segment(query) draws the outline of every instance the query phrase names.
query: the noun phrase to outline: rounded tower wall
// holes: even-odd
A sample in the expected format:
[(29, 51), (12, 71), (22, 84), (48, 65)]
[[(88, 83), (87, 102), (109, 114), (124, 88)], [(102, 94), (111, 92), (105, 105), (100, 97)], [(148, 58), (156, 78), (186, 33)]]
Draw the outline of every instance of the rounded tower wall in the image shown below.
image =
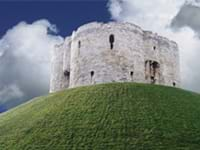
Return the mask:
[(64, 84), (63, 80), (64, 82), (63, 67), (63, 62), (64, 58), (63, 60), (64, 50), (64, 44), (59, 44), (61, 45), (56, 45), (52, 53), (51, 60), (51, 69), (50, 86), (50, 92), (53, 92), (61, 90), (64, 88)]
[(66, 37), (65, 42), (59, 45), (56, 45), (52, 53), (51, 58), (51, 69), (50, 86), (50, 92), (59, 91), (61, 90), (69, 87), (70, 71), (70, 63), (71, 41), (71, 37)]
[[(131, 28), (135, 32), (130, 32), (129, 28), (125, 29), (124, 25), (114, 23), (98, 26), (95, 29), (94, 23), (91, 30), (87, 25), (87, 30), (78, 30), (75, 34), (72, 40), (72, 47), (71, 70), (72, 75), (70, 79), (70, 83), (72, 87), (76, 86), (93, 84), (97, 83), (114, 82), (130, 82), (134, 80), (140, 82), (143, 80), (142, 76), (144, 76), (143, 68), (140, 65), (143, 60), (143, 48), (142, 32), (137, 29)], [(114, 38), (113, 45), (111, 47), (110, 37), (112, 34)], [(137, 74), (134, 76), (133, 74)], [(81, 45), (78, 44), (81, 43)]]
[(71, 53), (71, 37), (66, 37), (65, 40), (63, 50), (64, 50), (63, 55), (63, 71), (62, 69), (64, 76), (63, 80), (64, 86), (63, 84), (64, 88), (68, 88), (70, 84), (70, 69)]
[(101, 83), (118, 82), (132, 82), (149, 83), (173, 86), (180, 86), (180, 74), (179, 51), (176, 43), (149, 31), (144, 31), (139, 27), (133, 24), (127, 23), (117, 23), (113, 22), (105, 24), (93, 22), (82, 26), (73, 32), (72, 36), (66, 38), (64, 43), (57, 51), (52, 62), (54, 68), (52, 82), (53, 86), (52, 91), (69, 87), (74, 87)]

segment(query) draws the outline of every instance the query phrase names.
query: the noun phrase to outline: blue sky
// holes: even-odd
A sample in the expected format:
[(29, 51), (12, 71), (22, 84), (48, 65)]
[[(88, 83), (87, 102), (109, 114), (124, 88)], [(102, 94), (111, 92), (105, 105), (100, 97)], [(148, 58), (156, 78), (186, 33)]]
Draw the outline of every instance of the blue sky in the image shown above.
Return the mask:
[(50, 74), (50, 53), (56, 44), (62, 43), (65, 37), (69, 35), (80, 26), (93, 21), (104, 22), (112, 21), (133, 23), (140, 26), (145, 30), (150, 30), (177, 42), (180, 50), (181, 75), (182, 79), (182, 88), (193, 91), (200, 92), (200, 67), (199, 63), (200, 51), (200, 0), (153, 0), (149, 1), (145, 0), (37, 0), (37, 2), (33, 0), (6, 0), (0, 0), (0, 86), (0, 112), (7, 110), (35, 97), (48, 94)]
[(62, 1), (58, 2), (0, 2), (0, 37), (4, 35), (7, 30), (22, 21), (26, 21), (27, 23), (31, 23), (37, 20), (41, 19), (45, 19), (49, 20), (50, 23), (55, 24), (58, 28), (60, 32), (59, 33), (60, 35), (65, 36), (71, 34), (72, 31), (79, 27), (79, 26), (92, 21), (108, 22), (110, 19), (110, 15), (107, 9), (107, 1), (102, 0), (104, 1), (75, 1), (77, 2), (70, 1), (66, 2)]
[[(7, 32), (11, 29), (11, 35), (13, 35), (17, 32), (17, 38), (21, 39), (20, 34), (20, 28), (34, 28), (32, 24), (37, 21), (43, 19), (51, 24), (56, 25), (58, 32), (54, 33), (52, 30), (51, 34), (60, 36), (65, 37), (70, 34), (80, 26), (86, 23), (93, 21), (107, 22), (110, 21), (110, 15), (107, 8), (107, 1), (80, 1), (72, 2), (74, 1), (46, 2), (30, 2), (0, 2), (0, 37), (5, 40), (10, 38), (9, 34)], [(0, 98), (4, 100), (0, 100), (0, 113), (6, 110), (22, 103), (36, 96), (44, 95), (48, 93), (49, 80), (49, 76), (43, 73), (39, 75), (37, 73), (35, 76), (27, 74), (22, 80), (24, 70), (33, 75), (34, 70), (29, 68), (30, 66), (23, 64), (32, 64), (32, 60), (30, 61), (25, 61), (30, 53), (34, 53), (35, 49), (28, 48), (26, 53), (21, 54), (20, 58), (13, 55), (14, 51), (20, 53), (21, 49), (17, 50), (13, 50), (16, 48), (6, 49), (9, 53), (0, 59), (4, 67), (0, 68), (1, 72), (0, 93)], [(39, 80), (40, 84), (36, 85), (26, 84), (31, 80), (37, 80), (37, 78), (42, 78)], [(10, 40), (7, 45), (19, 45), (16, 49), (20, 47), (20, 43), (15, 43), (11, 42), (16, 36), (11, 36)], [(37, 70), (37, 64), (33, 64), (36, 66), (32, 66), (36, 71), (41, 72), (45, 72), (41, 68)], [(26, 26), (20, 27), (19, 22), (25, 22)], [(4, 51), (4, 44), (0, 45), (0, 50)], [(52, 25), (44, 25), (45, 30)], [(45, 38), (48, 38), (49, 34), (44, 34)], [(25, 38), (32, 38), (31, 36), (25, 35)], [(19, 63), (20, 59), (24, 59), (24, 62)], [(8, 71), (2, 68), (6, 68), (9, 67)], [(10, 96), (9, 92), (14, 94)], [(37, 38), (38, 35), (33, 35)], [(38, 37), (39, 40), (42, 37)], [(50, 41), (44, 41), (48, 43)], [(42, 57), (41, 53), (39, 57)], [(43, 25), (41, 25), (42, 30)], [(34, 60), (34, 58), (29, 58)], [(25, 79), (27, 81), (22, 81)], [(40, 48), (37, 49), (40, 51)]]

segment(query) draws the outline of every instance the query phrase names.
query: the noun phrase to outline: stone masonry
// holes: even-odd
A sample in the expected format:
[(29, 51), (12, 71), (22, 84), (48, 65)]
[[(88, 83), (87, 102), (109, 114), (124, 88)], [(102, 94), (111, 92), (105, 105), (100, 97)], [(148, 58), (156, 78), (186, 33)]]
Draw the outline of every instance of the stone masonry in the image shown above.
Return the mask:
[(127, 23), (121, 23), (111, 22), (106, 24), (94, 22), (81, 26), (78, 30), (73, 32), (72, 36), (66, 38), (63, 44), (56, 46), (52, 54), (51, 63), (51, 71), (50, 92), (56, 92), (68, 88), (95, 84), (115, 82), (133, 82), (155, 84), (180, 87), (180, 74), (179, 51), (176, 43), (149, 31), (145, 31), (133, 24)]

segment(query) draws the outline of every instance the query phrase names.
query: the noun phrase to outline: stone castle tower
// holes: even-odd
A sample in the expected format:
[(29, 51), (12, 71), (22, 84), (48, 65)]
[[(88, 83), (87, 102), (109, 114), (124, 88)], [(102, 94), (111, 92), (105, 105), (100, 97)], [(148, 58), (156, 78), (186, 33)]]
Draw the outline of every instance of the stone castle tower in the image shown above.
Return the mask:
[(133, 82), (157, 84), (171, 86), (180, 86), (180, 76), (179, 53), (178, 47), (176, 43), (158, 35), (148, 31), (144, 31), (139, 27), (133, 24), (127, 23), (117, 23), (113, 22), (105, 24), (93, 22), (82, 26), (73, 32), (72, 36), (66, 38), (63, 44), (56, 46), (52, 56), (51, 65), (51, 71), (50, 92), (58, 91), (66, 88), (103, 83), (118, 82)]

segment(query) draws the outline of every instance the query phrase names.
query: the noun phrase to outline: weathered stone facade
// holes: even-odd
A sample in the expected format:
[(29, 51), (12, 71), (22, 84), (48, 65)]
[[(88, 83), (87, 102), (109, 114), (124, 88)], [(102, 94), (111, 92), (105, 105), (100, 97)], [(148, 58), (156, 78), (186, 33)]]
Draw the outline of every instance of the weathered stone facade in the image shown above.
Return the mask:
[(179, 87), (180, 85), (179, 51), (176, 43), (158, 35), (148, 31), (144, 31), (139, 27), (133, 24), (127, 23), (117, 23), (113, 22), (105, 24), (93, 22), (82, 26), (76, 31), (74, 31), (71, 37), (67, 37), (62, 45), (56, 46), (52, 56), (51, 69), (52, 69), (50, 85), (50, 92), (58, 91), (67, 88), (94, 84), (114, 82), (131, 82), (148, 83)]

